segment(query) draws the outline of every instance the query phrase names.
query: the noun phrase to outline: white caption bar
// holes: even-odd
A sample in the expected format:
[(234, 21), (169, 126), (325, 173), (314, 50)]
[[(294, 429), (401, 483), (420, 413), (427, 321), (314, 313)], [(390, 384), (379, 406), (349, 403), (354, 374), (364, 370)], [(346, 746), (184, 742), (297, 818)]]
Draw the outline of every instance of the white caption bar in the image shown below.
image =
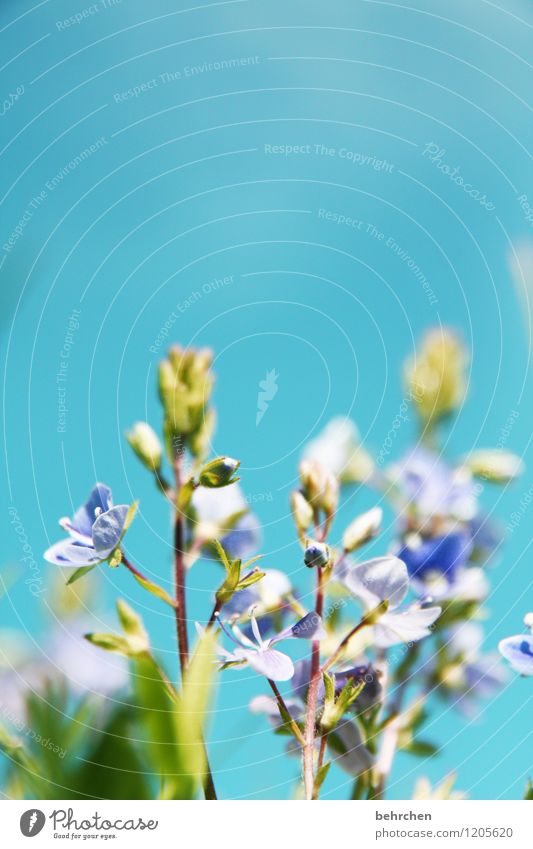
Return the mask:
[[(125, 846), (214, 846), (218, 849), (234, 849), (237, 842), (244, 842), (256, 849), (301, 846), (330, 848), (334, 845), (364, 849), (371, 847), (418, 847), (469, 846), (529, 849), (533, 846), (531, 815), (533, 808), (526, 802), (491, 801), (391, 802), (322, 801), (317, 803), (288, 801), (243, 802), (231, 801), (207, 802), (69, 801), (39, 802), (1, 801), (0, 818), (2, 829), (2, 847), (32, 846), (39, 847), (57, 846), (69, 841), (81, 844)], [(35, 844), (27, 843), (34, 836)]]

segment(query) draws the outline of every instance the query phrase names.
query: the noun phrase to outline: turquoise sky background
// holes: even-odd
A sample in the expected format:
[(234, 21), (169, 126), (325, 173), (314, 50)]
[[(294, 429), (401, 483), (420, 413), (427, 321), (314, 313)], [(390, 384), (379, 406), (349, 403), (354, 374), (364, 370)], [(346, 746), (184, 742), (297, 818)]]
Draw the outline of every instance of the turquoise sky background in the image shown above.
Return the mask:
[[(39, 555), (57, 536), (57, 520), (83, 500), (96, 479), (110, 483), (118, 503), (141, 498), (141, 512), (126, 540), (131, 557), (170, 588), (170, 521), (165, 505), (122, 437), (136, 418), (160, 424), (155, 384), (160, 329), (176, 314), (168, 340), (214, 348), (219, 423), (212, 451), (240, 457), (243, 489), (263, 523), (266, 565), (288, 572), (306, 600), (309, 575), (302, 569), (287, 506), (303, 444), (334, 415), (349, 413), (358, 424), (366, 446), (378, 452), (402, 401), (401, 366), (426, 328), (448, 323), (459, 329), (472, 352), (469, 399), (446, 435), (444, 450), (449, 456), (499, 443), (509, 417), (518, 412), (504, 446), (530, 460), (531, 394), (526, 289), (510, 271), (510, 256), (522, 257), (532, 231), (525, 204), (533, 204), (530, 115), (532, 10), (529, 0), (449, 2), (291, 2), (240, 0), (192, 6), (187, 2), (48, 0), (38, 3), (4, 0), (0, 9), (2, 56), (0, 302), (4, 437), (2, 562), (20, 565), (21, 550), (9, 521), (8, 507), (16, 507), (43, 575), (50, 569)], [(533, 767), (531, 730), (532, 684), (515, 678), (473, 723), (440, 705), (430, 735), (446, 747), (428, 762), (398, 757), (390, 796), (409, 799), (417, 773), (435, 780), (457, 768), (459, 787), (475, 798), (518, 798)], [(235, 670), (222, 677), (211, 745), (213, 769), (223, 798), (284, 798), (291, 794), (298, 764), (283, 757), (283, 745), (245, 705), (264, 688), (260, 679)], [(493, 574), (486, 648), (521, 628), (522, 615), (532, 607), (529, 514), (524, 515)], [(99, 576), (101, 608), (109, 611), (118, 592), (142, 609), (156, 645), (173, 671), (176, 665), (173, 620), (120, 571)], [(39, 646), (47, 621), (43, 603), (29, 593), (22, 576), (0, 603), (2, 622), (24, 628)], [(483, 500), (505, 526), (532, 484), (529, 469), (523, 479), (508, 489), (488, 492)], [(216, 571), (202, 562), (190, 575), (192, 617), (205, 620)], [(64, 432), (58, 432), (58, 368), (71, 314), (79, 318), (68, 360)], [(275, 368), (280, 389), (258, 427), (256, 423), (258, 383)], [(331, 772), (324, 797), (346, 798), (346, 776)], [(376, 501), (362, 492), (350, 495), (341, 520)], [(397, 432), (396, 457), (415, 435), (410, 421)], [(438, 164), (455, 168), (478, 195), (467, 194)], [(428, 281), (425, 287), (407, 262), (410, 257)], [(340, 215), (361, 223), (337, 223)]]

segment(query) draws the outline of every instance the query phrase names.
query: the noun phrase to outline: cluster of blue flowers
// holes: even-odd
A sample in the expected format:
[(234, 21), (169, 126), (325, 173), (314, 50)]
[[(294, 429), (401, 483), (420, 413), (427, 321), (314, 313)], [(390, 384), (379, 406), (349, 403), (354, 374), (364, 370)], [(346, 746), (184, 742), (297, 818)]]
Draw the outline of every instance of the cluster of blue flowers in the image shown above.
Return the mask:
[[(438, 449), (438, 430), (465, 398), (465, 353), (459, 340), (447, 330), (428, 335), (415, 361), (407, 365), (406, 377), (420, 425), (417, 443), (400, 461), (379, 469), (349, 419), (335, 419), (307, 446), (299, 469), (300, 485), (290, 496), (291, 509), (301, 553), (302, 575), (313, 575), (316, 587), (313, 609), (305, 609), (283, 570), (259, 570), (256, 554), (260, 544), (259, 525), (242, 496), (237, 477), (239, 462), (225, 456), (206, 461), (214, 419), (208, 403), (212, 384), (209, 352), (172, 349), (160, 370), (160, 394), (165, 416), (163, 444), (147, 423), (136, 424), (127, 439), (174, 509), (175, 593), (170, 595), (131, 564), (122, 544), (136, 505), (113, 506), (110, 488), (99, 483), (73, 518), (60, 520), (67, 537), (47, 550), (45, 558), (60, 567), (72, 567), (71, 582), (106, 561), (114, 568), (123, 564), (147, 591), (174, 607), (182, 673), (185, 677), (189, 661), (189, 631), (186, 613), (186, 573), (197, 560), (207, 556), (219, 560), (225, 577), (214, 595), (211, 615), (196, 626), (200, 635), (217, 632), (220, 669), (248, 667), (267, 680), (273, 694), (256, 696), (250, 710), (266, 715), (278, 734), (289, 736), (288, 751), (303, 758), (303, 793), (308, 800), (318, 798), (332, 762), (354, 778), (353, 798), (383, 798), (395, 751), (400, 747), (415, 754), (432, 752), (432, 744), (420, 738), (432, 693), (437, 693), (465, 709), (473, 710), (477, 696), (491, 696), (504, 681), (504, 669), (493, 654), (483, 654), (482, 607), (489, 590), (487, 567), (502, 541), (494, 525), (479, 509), (479, 494), (486, 482), (508, 483), (522, 471), (519, 459), (505, 451), (477, 451), (451, 464)], [(376, 507), (357, 517), (341, 532), (337, 526), (338, 504), (346, 486), (365, 485), (375, 494)], [(529, 634), (501, 640), (500, 651), (521, 675), (533, 674), (533, 637)], [(385, 509), (394, 514), (394, 535), (377, 557), (359, 560), (360, 551), (380, 534)], [(296, 662), (277, 646), (287, 639), (309, 641), (310, 657)], [(94, 634), (92, 641), (108, 650), (136, 654), (130, 643)], [(216, 798), (208, 766), (205, 795)], [(174, 482), (168, 482), (163, 465), (165, 450)], [(283, 695), (277, 684), (291, 680), (291, 691)]]

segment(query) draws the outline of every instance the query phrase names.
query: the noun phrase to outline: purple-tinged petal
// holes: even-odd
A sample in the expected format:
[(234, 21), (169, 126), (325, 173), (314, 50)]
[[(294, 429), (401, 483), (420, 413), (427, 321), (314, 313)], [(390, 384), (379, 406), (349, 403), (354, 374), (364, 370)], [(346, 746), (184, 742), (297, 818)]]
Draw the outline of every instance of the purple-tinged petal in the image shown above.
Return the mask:
[(88, 547), (92, 547), (92, 535), (86, 535), (80, 532), (73, 526), (72, 522), (67, 516), (59, 520), (60, 525), (70, 536), (74, 540)]
[(431, 626), (441, 613), (441, 607), (421, 608), (413, 606), (403, 611), (389, 611), (382, 616), (374, 627), (374, 642), (377, 647), (384, 648), (400, 643), (408, 643), (417, 641), (429, 635)]
[(97, 483), (91, 492), (85, 504), (77, 510), (70, 524), (73, 530), (86, 537), (91, 537), (92, 531), (92, 527), (99, 514), (107, 512), (113, 505), (111, 489), (103, 483)]
[(294, 673), (294, 666), (291, 658), (283, 653), (273, 649), (267, 649), (259, 651), (247, 650), (238, 650), (234, 653), (247, 660), (249, 666), (257, 672), (274, 681), (283, 681), (291, 679)]
[(498, 648), (500, 652), (509, 662), (512, 668), (520, 674), (525, 676), (529, 676), (533, 675), (533, 636), (524, 634), (509, 637), (500, 641)]
[(95, 549), (104, 560), (119, 543), (124, 529), (125, 520), (129, 510), (129, 505), (118, 505), (103, 513), (98, 517), (94, 523), (92, 531), (93, 544)]
[[(264, 695), (260, 695), (251, 700), (249, 707), (252, 713), (259, 714), (265, 714), (274, 727), (278, 727), (283, 724), (276, 699), (272, 697)], [(304, 702), (298, 699), (289, 699), (284, 700), (288, 712), (292, 719), (299, 721), (305, 716), (305, 706)]]
[(86, 546), (76, 542), (69, 538), (67, 538), (51, 546), (44, 554), (44, 559), (53, 564), (61, 566), (81, 566), (88, 565), (99, 562), (102, 558), (98, 555), (93, 547)]
[(260, 544), (260, 528), (257, 518), (252, 514), (247, 512), (236, 524), (221, 540), (222, 545), (227, 554), (230, 559), (239, 559), (243, 560), (256, 552)]
[(489, 584), (485, 572), (482, 568), (470, 566), (459, 569), (452, 581), (448, 576), (435, 574), (428, 576), (423, 580), (412, 578), (411, 583), (411, 588), (418, 597), (430, 597), (432, 601), (438, 602), (446, 600), (481, 601), (487, 597), (489, 590)]
[(364, 744), (361, 735), (359, 728), (355, 722), (343, 720), (329, 736), (329, 747), (334, 756), (333, 760), (346, 772), (352, 776), (356, 776), (372, 767), (373, 763), (372, 755)]
[(291, 684), (294, 695), (299, 698), (306, 699), (311, 677), (311, 664), (310, 659), (306, 658), (296, 662), (295, 667), (295, 672)]
[(284, 639), (293, 638), (315, 640), (321, 640), (326, 638), (327, 634), (323, 626), (321, 618), (316, 612), (312, 611), (299, 620), (296, 624), (285, 629), (270, 640), (269, 644), (272, 645)]
[(405, 597), (408, 591), (409, 581), (407, 568), (403, 562), (393, 555), (372, 559), (352, 567), (344, 579), (345, 586), (369, 609), (375, 607), (382, 601), (388, 601), (391, 608), (397, 607)]
[(475, 661), (465, 666), (465, 676), (469, 695), (473, 695), (482, 698), (491, 698), (495, 696), (503, 686), (507, 679), (506, 674), (507, 670), (501, 663), (500, 657), (491, 654), (480, 657)]

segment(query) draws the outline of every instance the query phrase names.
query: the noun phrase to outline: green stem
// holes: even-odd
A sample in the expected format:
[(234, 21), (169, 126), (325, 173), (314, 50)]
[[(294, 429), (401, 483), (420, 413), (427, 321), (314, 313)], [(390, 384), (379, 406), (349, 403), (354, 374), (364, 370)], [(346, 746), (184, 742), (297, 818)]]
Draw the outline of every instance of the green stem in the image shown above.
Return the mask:
[[(185, 579), (186, 575), (184, 557), (184, 522), (179, 503), (179, 498), (181, 487), (181, 464), (183, 453), (183, 446), (179, 444), (174, 462), (175, 486), (175, 515), (174, 538), (174, 558), (175, 598), (176, 602), (175, 613), (179, 658), (182, 681), (188, 665), (189, 653), (187, 626)], [(205, 744), (203, 741), (206, 770), (203, 783), (206, 800), (216, 800), (217, 796)]]

